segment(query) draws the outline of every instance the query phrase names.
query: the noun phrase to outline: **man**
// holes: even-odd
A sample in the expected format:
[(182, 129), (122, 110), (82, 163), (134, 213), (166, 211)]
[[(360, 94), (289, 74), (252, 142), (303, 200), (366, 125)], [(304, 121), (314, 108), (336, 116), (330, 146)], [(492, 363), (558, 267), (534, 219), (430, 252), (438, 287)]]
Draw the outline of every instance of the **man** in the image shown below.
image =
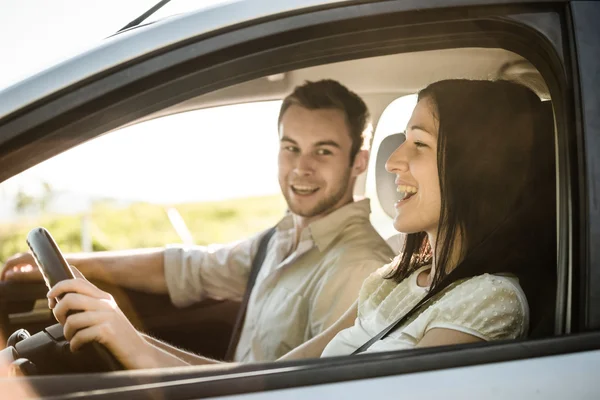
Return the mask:
[[(242, 362), (273, 361), (322, 332), (337, 320), (355, 302), (362, 282), (371, 273), (393, 257), (392, 251), (369, 223), (370, 208), (368, 199), (353, 202), (353, 190), (356, 179), (367, 168), (368, 156), (366, 135), (369, 117), (367, 107), (361, 98), (334, 80), (324, 80), (300, 85), (283, 101), (278, 120), (280, 145), (279, 156), (279, 182), (290, 212), (277, 224), (274, 236), (269, 241), (266, 256), (250, 296), (245, 320), (233, 360)], [(225, 245), (184, 247), (178, 246), (156, 249), (71, 255), (66, 259), (88, 278), (109, 282), (116, 282), (125, 287), (156, 293), (168, 293), (176, 306), (185, 306), (206, 298), (240, 300), (244, 294), (252, 262), (265, 231), (248, 239)], [(13, 256), (5, 265), (3, 279), (24, 278), (19, 267), (34, 262), (29, 254)]]

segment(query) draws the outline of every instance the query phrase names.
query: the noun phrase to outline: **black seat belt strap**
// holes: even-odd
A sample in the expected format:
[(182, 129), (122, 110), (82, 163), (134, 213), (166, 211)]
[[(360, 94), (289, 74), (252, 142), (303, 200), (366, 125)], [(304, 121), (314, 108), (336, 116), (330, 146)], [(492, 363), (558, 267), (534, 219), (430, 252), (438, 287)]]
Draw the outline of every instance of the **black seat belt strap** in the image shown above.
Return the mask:
[(376, 342), (384, 338), (407, 320), (413, 313), (416, 310), (427, 303), (428, 303), (432, 296), (428, 296), (420, 301), (420, 302), (407, 313), (389, 325), (380, 332), (358, 348), (351, 354), (354, 355), (361, 353), (365, 351), (369, 348)]
[(232, 361), (234, 357), (236, 348), (240, 337), (246, 314), (249, 299), (258, 275), (267, 253), (268, 244), (276, 229), (273, 227), (266, 232), (260, 240), (257, 252), (253, 260), (246, 288), (245, 293), (240, 306), (227, 351), (225, 359), (228, 361)]
[(451, 283), (439, 286), (432, 290), (408, 312), (389, 325), (380, 332), (358, 348), (351, 354), (354, 355), (364, 352), (376, 342), (387, 337), (392, 332), (403, 324), (418, 310), (428, 305), (435, 296), (443, 291), (447, 291), (464, 281), (464, 279), (460, 279)]

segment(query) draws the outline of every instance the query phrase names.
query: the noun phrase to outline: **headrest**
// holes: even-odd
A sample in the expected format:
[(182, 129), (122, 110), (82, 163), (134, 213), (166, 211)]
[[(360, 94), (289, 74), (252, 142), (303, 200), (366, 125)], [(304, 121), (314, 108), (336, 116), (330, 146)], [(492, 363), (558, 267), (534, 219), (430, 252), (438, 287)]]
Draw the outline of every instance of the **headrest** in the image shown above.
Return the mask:
[(378, 150), (375, 168), (376, 191), (381, 207), (391, 219), (395, 216), (394, 204), (398, 198), (398, 194), (396, 190), (395, 175), (390, 173), (385, 170), (385, 163), (391, 155), (405, 140), (405, 136), (402, 132), (385, 137), (381, 143)]

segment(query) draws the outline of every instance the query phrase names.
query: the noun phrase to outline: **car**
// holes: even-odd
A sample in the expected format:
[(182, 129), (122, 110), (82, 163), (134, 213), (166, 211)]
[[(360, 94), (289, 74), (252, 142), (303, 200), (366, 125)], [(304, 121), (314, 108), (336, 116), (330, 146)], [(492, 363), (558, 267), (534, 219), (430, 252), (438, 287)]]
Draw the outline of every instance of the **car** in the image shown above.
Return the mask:
[[(369, 106), (375, 128), (373, 151), (368, 170), (356, 190), (374, 199), (373, 225), (395, 247), (398, 239), (390, 229), (388, 178), (379, 171), (397, 136), (377, 129), (387, 106), (437, 80), (451, 78), (510, 79), (525, 83), (546, 101), (555, 124), (557, 171), (557, 249), (558, 283), (546, 334), (529, 339), (449, 346), (331, 358), (241, 365), (214, 372), (199, 367), (4, 378), (0, 383), (3, 393), (25, 389), (36, 396), (53, 398), (150, 398), (189, 399), (217, 397), (226, 399), (283, 398), (396, 398), (400, 396), (459, 398), (600, 398), (595, 372), (600, 362), (600, 149), (600, 3), (591, 1), (433, 0), (290, 0), (286, 1), (254, 0), (229, 3), (127, 28), (88, 51), (0, 91), (0, 181), (4, 181), (41, 162), (110, 131), (183, 112), (251, 102), (282, 99), (292, 87), (307, 80), (333, 77), (361, 95)], [(123, 291), (135, 312), (156, 335), (182, 345), (213, 337), (209, 325), (226, 337), (236, 305), (214, 301), (175, 311), (166, 299)], [(42, 286), (1, 283), (4, 334), (30, 322), (32, 331), (51, 324), (48, 312), (36, 320), (31, 305), (46, 292)], [(193, 350), (219, 353), (226, 340)]]

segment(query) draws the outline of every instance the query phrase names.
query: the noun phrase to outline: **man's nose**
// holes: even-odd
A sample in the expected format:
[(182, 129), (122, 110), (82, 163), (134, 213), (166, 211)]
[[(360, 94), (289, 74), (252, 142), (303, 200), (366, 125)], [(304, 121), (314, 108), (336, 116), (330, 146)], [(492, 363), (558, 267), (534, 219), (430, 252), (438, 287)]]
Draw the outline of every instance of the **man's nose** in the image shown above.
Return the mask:
[(304, 176), (312, 174), (314, 171), (314, 165), (312, 157), (309, 155), (301, 155), (297, 157), (295, 166), (294, 171), (296, 174)]

